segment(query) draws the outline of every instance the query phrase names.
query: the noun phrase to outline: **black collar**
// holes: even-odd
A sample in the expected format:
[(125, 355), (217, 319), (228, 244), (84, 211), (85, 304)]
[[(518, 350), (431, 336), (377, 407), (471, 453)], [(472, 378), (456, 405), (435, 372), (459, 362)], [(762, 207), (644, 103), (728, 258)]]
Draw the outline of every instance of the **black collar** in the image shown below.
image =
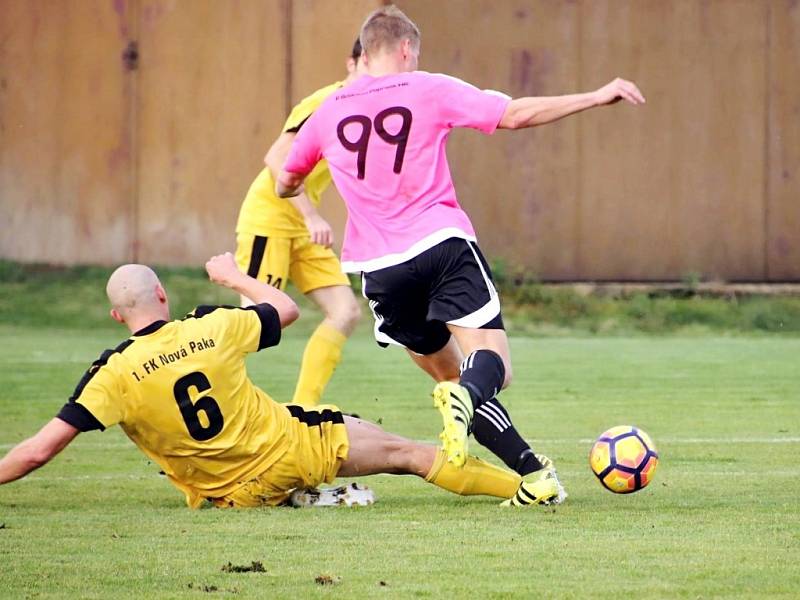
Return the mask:
[(149, 325), (135, 332), (132, 336), (142, 336), (147, 335), (153, 333), (157, 331), (162, 327), (168, 323), (164, 320), (157, 320)]

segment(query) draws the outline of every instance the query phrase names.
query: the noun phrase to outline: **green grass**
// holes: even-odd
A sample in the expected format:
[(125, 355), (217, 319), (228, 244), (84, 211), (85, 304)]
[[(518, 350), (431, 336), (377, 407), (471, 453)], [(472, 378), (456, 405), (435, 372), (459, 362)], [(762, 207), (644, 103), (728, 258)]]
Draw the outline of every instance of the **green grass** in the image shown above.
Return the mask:
[[(501, 510), (493, 499), (456, 497), (410, 477), (371, 477), (380, 502), (366, 509), (188, 511), (181, 497), (118, 429), (82, 435), (55, 461), (23, 480), (0, 488), (0, 598), (272, 598), (613, 597), (796, 597), (800, 584), (800, 483), (800, 336), (800, 299), (743, 298), (730, 300), (639, 295), (632, 298), (587, 297), (534, 284), (504, 284), (503, 293), (515, 367), (515, 384), (501, 396), (524, 435), (556, 461), (571, 498), (556, 509)], [(109, 269), (25, 267), (0, 260), (0, 454), (34, 431), (59, 410), (89, 363), (105, 348), (115, 346), (126, 334), (107, 317), (103, 288)], [(328, 390), (326, 400), (414, 439), (435, 440), (438, 418), (428, 399), (432, 383), (397, 349), (378, 350), (371, 338), (369, 320), (365, 315)], [(587, 454), (593, 438), (611, 425), (636, 424), (652, 434), (662, 457), (653, 485), (629, 497), (604, 491), (588, 469)], [(304, 305), (303, 318), (286, 331), (280, 347), (249, 358), (251, 378), (280, 401), (290, 399), (303, 346), (320, 315)], [(200, 269), (159, 269), (176, 316), (201, 303), (234, 303), (236, 297), (207, 283)], [(254, 560), (264, 564), (265, 573), (223, 572), (226, 564), (250, 565)], [(317, 576), (331, 577), (331, 586), (315, 583)]]
[(800, 297), (741, 296), (715, 297), (700, 295), (688, 289), (670, 293), (656, 290), (624, 296), (608, 296), (600, 294), (584, 296), (571, 289), (556, 288), (534, 283), (501, 283), (505, 318), (511, 327), (519, 333), (554, 336), (572, 335), (576, 333), (608, 335), (663, 334), (706, 335), (710, 333), (739, 334), (800, 334)]
[[(353, 509), (187, 510), (181, 497), (119, 430), (81, 435), (60, 457), (28, 478), (0, 489), (0, 597), (165, 598), (236, 597), (242, 598), (511, 597), (588, 598), (622, 595), (640, 597), (795, 597), (800, 586), (800, 524), (797, 452), (800, 447), (800, 339), (777, 337), (511, 339), (517, 378), (503, 398), (521, 430), (555, 460), (571, 495), (563, 507), (501, 510), (493, 499), (455, 497), (411, 477), (378, 476), (368, 480), (380, 499), (374, 507)], [(78, 330), (5, 325), (0, 326), (0, 415), (0, 444), (3, 452), (55, 414), (90, 361), (122, 338), (122, 330)], [(346, 347), (344, 359), (329, 389), (328, 399), (408, 437), (431, 440), (437, 435), (437, 415), (427, 399), (431, 384), (397, 349), (378, 350), (362, 330)], [(609, 425), (635, 423), (652, 434), (663, 457), (653, 484), (638, 494), (618, 497), (602, 489), (588, 469), (586, 457), (592, 439)], [(290, 398), (306, 331), (289, 329), (280, 347), (250, 358), (251, 377), (279, 400)], [(266, 573), (223, 573), (225, 564), (247, 565), (261, 560)], [(317, 576), (330, 576), (335, 583), (323, 586), (314, 582)]]
[[(627, 296), (583, 295), (572, 289), (556, 288), (537, 283), (498, 265), (495, 270), (504, 308), (504, 317), (509, 330), (517, 334), (554, 337), (603, 335), (610, 336), (653, 335), (762, 334), (800, 335), (800, 297), (735, 296), (711, 297), (697, 294), (691, 280), (678, 292), (655, 291)], [(85, 329), (86, 327), (112, 329), (114, 325), (107, 314), (104, 286), (111, 269), (98, 267), (55, 268), (44, 265), (24, 265), (0, 260), (0, 323)], [(202, 303), (237, 303), (237, 297), (209, 284), (202, 268), (156, 268), (170, 295), (174, 315), (182, 315)]]

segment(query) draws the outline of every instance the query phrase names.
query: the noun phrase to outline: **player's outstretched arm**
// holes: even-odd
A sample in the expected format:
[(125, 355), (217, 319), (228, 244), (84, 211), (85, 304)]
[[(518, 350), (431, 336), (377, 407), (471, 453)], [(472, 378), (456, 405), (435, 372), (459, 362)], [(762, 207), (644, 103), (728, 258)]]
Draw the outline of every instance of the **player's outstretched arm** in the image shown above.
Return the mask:
[(634, 105), (645, 104), (645, 98), (634, 83), (620, 78), (617, 78), (606, 85), (592, 92), (559, 96), (543, 97), (525, 97), (512, 100), (508, 105), (499, 123), (497, 128), (510, 129), (520, 129), (549, 123), (590, 108), (612, 104), (622, 100)]
[(232, 254), (228, 252), (221, 255), (214, 256), (207, 261), (206, 267), (210, 280), (218, 284), (229, 288), (248, 298), (256, 304), (267, 303), (275, 308), (280, 318), (281, 328), (284, 328), (296, 320), (299, 315), (298, 307), (292, 299), (282, 291), (263, 282), (257, 280), (239, 271)]
[(54, 418), (32, 437), (22, 442), (9, 451), (7, 455), (0, 460), (0, 485), (19, 479), (48, 462), (69, 444), (78, 435), (79, 430), (59, 418)]

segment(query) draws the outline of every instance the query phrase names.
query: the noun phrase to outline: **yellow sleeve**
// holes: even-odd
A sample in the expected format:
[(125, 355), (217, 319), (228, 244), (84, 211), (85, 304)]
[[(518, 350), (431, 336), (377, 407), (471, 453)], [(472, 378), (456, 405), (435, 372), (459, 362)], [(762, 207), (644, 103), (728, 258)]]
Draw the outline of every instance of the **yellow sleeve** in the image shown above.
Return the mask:
[(281, 337), (280, 319), (276, 309), (268, 304), (259, 304), (243, 308), (230, 306), (198, 306), (192, 314), (196, 318), (206, 318), (215, 322), (215, 326), (225, 331), (226, 340), (244, 354), (255, 352), (268, 347), (277, 345)]
[(124, 410), (122, 402), (122, 398), (116, 378), (112, 375), (108, 369), (101, 369), (98, 373), (86, 387), (76, 402), (82, 405), (106, 428), (116, 425), (124, 420)]
[[(99, 360), (91, 366), (82, 380), (70, 401), (80, 405), (84, 408), (106, 429), (123, 421), (125, 416), (124, 397), (119, 382), (119, 378), (112, 367), (108, 363), (98, 364)], [(81, 430), (87, 430), (75, 423), (71, 423)]]
[(285, 133), (297, 133), (305, 122), (322, 103), (325, 99), (338, 89), (342, 88), (343, 82), (337, 82), (318, 90), (295, 105), (285, 123), (282, 131)]

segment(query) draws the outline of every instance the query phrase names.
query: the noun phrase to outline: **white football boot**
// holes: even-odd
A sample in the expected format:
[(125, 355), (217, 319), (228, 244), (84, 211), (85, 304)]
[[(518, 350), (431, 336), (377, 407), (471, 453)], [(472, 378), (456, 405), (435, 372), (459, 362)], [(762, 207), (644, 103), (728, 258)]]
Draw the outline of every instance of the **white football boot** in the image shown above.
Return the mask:
[(344, 485), (333, 488), (300, 488), (293, 491), (288, 501), (289, 505), (293, 507), (359, 506), (367, 506), (373, 504), (376, 500), (374, 492), (370, 488), (354, 483)]

